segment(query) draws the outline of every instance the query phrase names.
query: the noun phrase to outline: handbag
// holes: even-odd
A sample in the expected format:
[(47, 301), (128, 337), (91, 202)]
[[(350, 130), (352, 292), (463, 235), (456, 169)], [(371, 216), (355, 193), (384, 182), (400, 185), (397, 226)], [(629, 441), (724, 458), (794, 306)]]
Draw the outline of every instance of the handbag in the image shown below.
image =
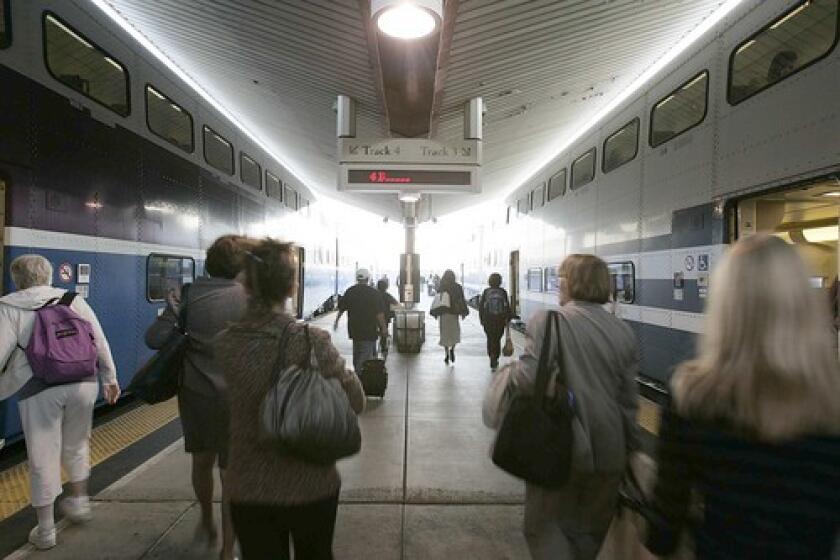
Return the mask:
[(436, 318), (442, 314), (444, 310), (448, 310), (451, 304), (450, 297), (448, 292), (442, 291), (444, 292), (437, 292), (430, 307), (430, 315)]
[(514, 352), (514, 347), (511, 335), (509, 325), (506, 329), (506, 339), (504, 345), (502, 349), (502, 355), (506, 357), (512, 356)]
[(181, 294), (182, 304), (180, 308), (177, 323), (163, 345), (135, 374), (126, 391), (135, 394), (143, 401), (149, 404), (156, 404), (170, 399), (177, 394), (183, 378), (184, 366), (189, 339), (186, 328), (187, 322), (187, 297), (190, 284), (182, 286)]
[(280, 350), (269, 389), (260, 406), (258, 418), (259, 422), (260, 439), (283, 454), (294, 456), (308, 462), (319, 464), (330, 464), (342, 458), (358, 453), (361, 447), (361, 435), (357, 417), (338, 379), (327, 379), (322, 376), (312, 349), (308, 326), (304, 327), (308, 349), (305, 359), (299, 364), (280, 366), (284, 358), (288, 324), (280, 340)]
[[(547, 319), (533, 395), (518, 394), (514, 397), (498, 431), (492, 455), (493, 463), (507, 472), (532, 484), (549, 489), (562, 487), (568, 480), (571, 470), (573, 451), (573, 411), (571, 393), (568, 388), (564, 372), (557, 314), (550, 310)], [(559, 367), (555, 396), (546, 395), (552, 368), (549, 358), (552, 324), (558, 332), (558, 350), (556, 362)]]

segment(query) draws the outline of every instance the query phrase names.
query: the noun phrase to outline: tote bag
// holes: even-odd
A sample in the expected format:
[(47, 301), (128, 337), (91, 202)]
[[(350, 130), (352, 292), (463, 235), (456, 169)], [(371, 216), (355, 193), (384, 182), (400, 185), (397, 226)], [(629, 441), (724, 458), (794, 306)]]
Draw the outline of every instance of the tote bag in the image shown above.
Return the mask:
[(187, 297), (190, 284), (182, 286), (181, 295), (182, 303), (178, 318), (177, 323), (163, 345), (135, 374), (126, 391), (137, 395), (140, 399), (149, 404), (154, 404), (168, 400), (176, 395), (182, 381), (189, 336), (186, 328), (187, 322)]
[(449, 309), (451, 304), (450, 297), (448, 292), (438, 292), (435, 296), (432, 303), (430, 307), (430, 313), (433, 317), (437, 317), (441, 315), (443, 311)]
[(261, 439), (281, 452), (315, 464), (330, 464), (342, 458), (358, 453), (361, 446), (361, 434), (356, 415), (338, 379), (325, 379), (319, 370), (309, 337), (309, 327), (304, 326), (308, 347), (307, 357), (303, 363), (287, 365), (281, 369), (280, 362), (284, 359), (286, 332), (281, 337), (281, 348), (275, 368), (275, 376), (260, 406), (259, 413)]
[[(532, 484), (548, 489), (561, 487), (567, 482), (571, 471), (573, 452), (573, 428), (572, 423), (574, 415), (562, 360), (562, 348), (559, 338), (559, 322), (555, 312), (549, 312), (542, 346), (533, 395), (519, 395), (515, 396), (503, 420), (497, 436), (492, 455), (493, 463), (507, 472)], [(559, 397), (546, 395), (552, 368), (549, 352), (553, 324), (558, 334), (558, 357), (559, 373), (556, 386)]]

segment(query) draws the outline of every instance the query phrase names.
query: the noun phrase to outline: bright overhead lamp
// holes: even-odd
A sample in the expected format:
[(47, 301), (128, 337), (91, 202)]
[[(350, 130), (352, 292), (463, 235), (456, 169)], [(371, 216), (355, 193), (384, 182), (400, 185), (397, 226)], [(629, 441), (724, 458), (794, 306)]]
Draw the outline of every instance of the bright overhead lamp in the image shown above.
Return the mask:
[(819, 196), (826, 197), (835, 198), (840, 197), (840, 191), (829, 191), (831, 192), (826, 192), (819, 195)]
[(827, 242), (834, 241), (838, 241), (838, 226), (826, 226), (824, 227), (820, 227), (804, 229), (802, 231), (803, 236), (808, 242), (813, 243)]
[(392, 37), (408, 40), (424, 37), (432, 33), (439, 27), (442, 20), (442, 0), (373, 0), (371, 6), (371, 15), (382, 32)]
[(418, 202), (421, 198), (421, 194), (414, 192), (403, 192), (398, 195), (399, 200), (403, 202), (412, 203)]

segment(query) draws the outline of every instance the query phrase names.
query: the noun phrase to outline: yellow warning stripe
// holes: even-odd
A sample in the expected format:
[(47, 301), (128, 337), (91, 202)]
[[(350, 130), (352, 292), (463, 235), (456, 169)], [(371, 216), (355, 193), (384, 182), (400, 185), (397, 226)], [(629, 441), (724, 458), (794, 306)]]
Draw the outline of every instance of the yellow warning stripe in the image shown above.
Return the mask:
[(661, 419), (661, 406), (646, 398), (640, 396), (639, 401), (639, 406), (637, 416), (637, 423), (644, 429), (654, 435), (658, 435)]
[[(99, 464), (144, 437), (154, 432), (178, 416), (177, 400), (173, 399), (154, 405), (142, 405), (92, 429), (90, 448), (91, 467)], [(24, 462), (0, 472), (0, 522), (29, 505), (30, 501), (30, 480), (27, 462)], [(62, 471), (62, 482), (66, 482), (66, 476)]]

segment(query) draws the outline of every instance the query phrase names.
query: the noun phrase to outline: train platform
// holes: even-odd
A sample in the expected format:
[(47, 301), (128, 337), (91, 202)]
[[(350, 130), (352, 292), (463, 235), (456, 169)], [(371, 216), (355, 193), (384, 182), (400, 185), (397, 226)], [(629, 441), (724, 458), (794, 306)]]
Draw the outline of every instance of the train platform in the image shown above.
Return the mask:
[[(486, 356), (484, 335), (474, 311), (464, 322), (454, 365), (444, 364), (436, 322), (427, 321), (425, 344), (419, 354), (400, 354), (393, 350), (388, 357), (389, 385), (384, 399), (369, 399), (366, 411), (360, 418), (364, 446), (359, 454), (338, 464), (343, 481), (334, 546), (335, 556), (340, 559), (414, 559), (443, 558), (524, 559), (529, 557), (522, 531), (524, 484), (495, 467), (487, 454), (494, 433), (483, 426), (480, 413), (483, 393), (492, 376)], [(97, 559), (210, 558), (215, 554), (192, 540), (200, 511), (191, 490), (189, 457), (183, 452), (183, 441), (176, 432), (164, 446), (158, 441), (137, 466), (106, 483), (92, 484), (94, 520), (84, 526), (71, 526), (60, 521), (57, 547), (41, 553), (24, 544), (30, 525), (20, 521), (26, 514), (21, 510), (14, 531), (3, 529), (11, 520), (0, 522), (0, 541), (9, 551), (10, 539), (18, 541), (6, 559)], [(165, 406), (140, 407), (136, 410), (156, 410), (163, 429), (171, 431), (179, 426)], [(352, 356), (344, 319), (332, 338), (343, 355)], [(333, 313), (312, 322), (331, 331)], [(153, 432), (128, 448), (140, 454), (146, 440), (156, 437)], [(96, 471), (108, 469), (109, 459), (93, 470), (92, 483), (103, 476)], [(517, 352), (523, 348), (524, 336), (514, 333)], [(143, 422), (137, 417), (131, 425)]]

